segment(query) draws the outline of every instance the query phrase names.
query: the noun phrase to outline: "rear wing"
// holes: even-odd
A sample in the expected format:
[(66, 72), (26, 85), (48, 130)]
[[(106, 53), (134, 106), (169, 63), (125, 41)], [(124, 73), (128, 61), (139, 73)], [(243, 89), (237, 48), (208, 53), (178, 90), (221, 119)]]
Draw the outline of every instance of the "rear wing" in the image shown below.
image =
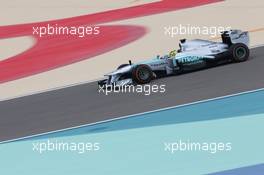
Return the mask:
[(232, 44), (241, 43), (242, 43), (248, 46), (249, 46), (249, 35), (247, 31), (235, 30), (231, 30), (227, 31), (224, 31), (221, 35), (223, 43), (228, 44), (230, 47)]

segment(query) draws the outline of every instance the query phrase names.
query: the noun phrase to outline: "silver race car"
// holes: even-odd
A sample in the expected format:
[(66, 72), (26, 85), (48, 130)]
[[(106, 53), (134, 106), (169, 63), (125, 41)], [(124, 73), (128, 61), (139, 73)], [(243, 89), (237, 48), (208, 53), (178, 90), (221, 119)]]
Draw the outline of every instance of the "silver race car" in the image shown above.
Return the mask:
[(149, 82), (153, 79), (160, 77), (180, 74), (186, 72), (200, 69), (214, 66), (225, 63), (232, 62), (241, 62), (246, 61), (249, 57), (250, 52), (248, 47), (249, 43), (249, 37), (248, 32), (244, 32), (240, 30), (229, 30), (231, 31), (226, 31), (221, 34), (222, 42), (216, 42), (205, 40), (197, 39), (191, 40), (181, 39), (179, 45), (179, 49), (176, 53), (176, 50), (172, 51), (167, 55), (161, 56), (163, 57), (158, 56), (152, 59), (132, 64), (130, 60), (128, 64), (123, 64), (119, 66), (116, 70), (106, 75), (107, 78), (100, 81), (98, 83), (99, 86), (108, 86), (115, 85), (119, 86), (150, 83)]

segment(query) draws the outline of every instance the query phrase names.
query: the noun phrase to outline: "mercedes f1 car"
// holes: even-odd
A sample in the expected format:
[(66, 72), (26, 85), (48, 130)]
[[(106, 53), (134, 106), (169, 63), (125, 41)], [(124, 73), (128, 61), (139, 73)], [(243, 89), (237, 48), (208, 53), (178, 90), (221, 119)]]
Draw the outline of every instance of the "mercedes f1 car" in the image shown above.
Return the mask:
[(250, 52), (248, 47), (249, 43), (249, 37), (248, 32), (244, 32), (240, 30), (229, 30), (231, 31), (226, 31), (221, 34), (222, 42), (216, 42), (205, 40), (197, 39), (191, 40), (181, 39), (179, 45), (179, 49), (176, 53), (176, 50), (172, 51), (168, 54), (161, 57), (159, 56), (149, 60), (136, 63), (132, 64), (130, 60), (128, 64), (123, 64), (119, 66), (116, 70), (106, 75), (104, 75), (108, 78), (98, 81), (98, 86), (115, 85), (121, 86), (128, 85), (143, 84), (148, 83), (152, 80), (156, 78), (165, 76), (174, 75), (180, 74), (186, 72), (204, 68), (211, 67), (225, 63), (234, 62), (242, 62), (248, 60)]

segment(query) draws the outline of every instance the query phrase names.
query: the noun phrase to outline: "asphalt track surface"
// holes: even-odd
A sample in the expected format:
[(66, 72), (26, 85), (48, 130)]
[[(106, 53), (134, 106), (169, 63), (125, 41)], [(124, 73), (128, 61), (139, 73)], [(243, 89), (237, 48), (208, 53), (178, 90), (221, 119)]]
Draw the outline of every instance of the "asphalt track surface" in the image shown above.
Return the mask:
[(166, 93), (154, 93), (148, 96), (143, 94), (129, 93), (117, 93), (106, 95), (102, 93), (98, 93), (97, 83), (95, 82), (57, 90), (29, 96), (9, 100), (0, 102), (0, 141), (12, 139), (75, 126), (96, 122), (123, 116), (187, 103), (223, 96), (264, 87), (264, 55), (263, 53), (264, 47), (251, 49), (251, 57), (247, 62), (230, 64), (194, 72), (177, 76), (173, 76), (153, 81), (154, 84), (166, 84)]

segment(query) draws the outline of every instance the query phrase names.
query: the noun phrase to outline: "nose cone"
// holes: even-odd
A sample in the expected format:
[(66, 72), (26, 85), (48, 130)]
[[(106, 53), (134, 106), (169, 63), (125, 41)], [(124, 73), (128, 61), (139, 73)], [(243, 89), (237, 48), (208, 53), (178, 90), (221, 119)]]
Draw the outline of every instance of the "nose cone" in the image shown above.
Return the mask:
[(119, 74), (126, 73), (132, 70), (133, 65), (128, 65), (119, 69), (109, 73), (108, 75), (107, 73), (108, 76), (111, 75)]

